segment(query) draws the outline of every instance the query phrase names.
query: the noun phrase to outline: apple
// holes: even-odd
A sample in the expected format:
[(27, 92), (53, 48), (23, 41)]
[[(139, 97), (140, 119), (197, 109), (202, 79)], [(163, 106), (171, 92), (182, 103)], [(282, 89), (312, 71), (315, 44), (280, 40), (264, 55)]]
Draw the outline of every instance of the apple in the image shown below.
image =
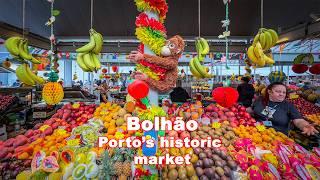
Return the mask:
[(174, 137), (174, 138), (178, 137), (178, 133), (176, 131), (172, 130), (170, 130), (168, 134), (169, 137)]
[(245, 118), (251, 118), (251, 115), (247, 112), (245, 112), (243, 116)]
[(183, 140), (188, 137), (190, 140), (190, 136), (189, 132), (185, 131), (184, 131), (180, 134), (180, 138)]
[(224, 115), (224, 112), (222, 111), (218, 111), (218, 115), (220, 116)]

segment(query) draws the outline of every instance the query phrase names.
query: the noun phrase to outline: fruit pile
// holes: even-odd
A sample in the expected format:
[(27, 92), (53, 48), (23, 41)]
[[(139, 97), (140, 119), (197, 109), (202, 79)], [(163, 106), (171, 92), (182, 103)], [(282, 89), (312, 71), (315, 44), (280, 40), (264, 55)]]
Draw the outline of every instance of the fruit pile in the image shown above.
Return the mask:
[(305, 116), (307, 119), (317, 124), (318, 125), (320, 125), (320, 111), (319, 113), (311, 114)]
[(253, 144), (264, 149), (270, 150), (275, 148), (274, 143), (274, 142), (278, 141), (283, 142), (290, 141), (292, 142), (293, 140), (289, 138), (284, 134), (280, 132), (275, 131), (272, 127), (267, 129), (262, 125), (258, 125), (257, 127), (245, 126), (241, 125), (238, 127), (233, 128), (234, 131), (237, 136), (241, 138), (247, 138), (252, 140)]
[(209, 137), (210, 137), (213, 139), (220, 138), (224, 146), (227, 147), (231, 144), (233, 144), (234, 141), (236, 137), (232, 127), (228, 126), (230, 125), (228, 121), (224, 121), (223, 123), (214, 123), (213, 122), (212, 127), (208, 126), (200, 126), (198, 129), (198, 130), (191, 132), (191, 138), (194, 139), (205, 139)]
[(17, 159), (3, 160), (2, 158), (2, 162), (0, 165), (0, 177), (2, 177), (4, 179), (15, 179), (19, 172), (23, 171), (30, 168), (31, 162), (31, 160), (15, 160)]
[(200, 148), (195, 148), (193, 152), (199, 156), (199, 160), (195, 163), (194, 162), (194, 166), (196, 170), (196, 175), (197, 175), (199, 179), (207, 180), (212, 179), (225, 179), (223, 180), (231, 179), (231, 171), (237, 169), (237, 165), (235, 161), (233, 160), (231, 156), (229, 156), (227, 152), (221, 149), (213, 148), (208, 148), (204, 149)]
[(63, 120), (61, 124), (61, 125), (66, 127), (64, 128), (69, 132), (71, 132), (73, 128), (84, 124), (90, 119), (93, 117), (93, 114), (95, 110), (95, 104), (87, 105), (81, 102), (78, 103), (74, 103), (73, 105), (69, 104), (64, 105), (62, 108), (57, 111), (58, 112), (51, 117), (54, 118), (58, 118)]
[(212, 119), (211, 120), (211, 124), (213, 122), (219, 121), (217, 122), (229, 121), (232, 128), (233, 127), (238, 127), (239, 125), (252, 126), (256, 123), (256, 120), (247, 112), (245, 107), (240, 105), (236, 105), (230, 108), (227, 108), (219, 107), (213, 104), (209, 104), (205, 109), (205, 113), (203, 117)]
[(131, 116), (125, 109), (116, 104), (112, 104), (109, 102), (105, 103), (101, 103), (99, 107), (97, 107), (94, 113), (94, 118), (99, 119), (103, 122), (104, 126), (107, 130), (107, 136), (109, 139), (113, 139), (113, 138), (116, 133), (116, 132), (120, 132), (124, 134), (128, 134), (129, 133), (133, 134), (135, 132), (128, 132), (126, 129), (126, 119)]
[(198, 161), (198, 157), (194, 152), (192, 148), (186, 148), (184, 147), (179, 149), (177, 148), (170, 148), (169, 150), (169, 154), (172, 156), (183, 156), (183, 157), (188, 154), (191, 156), (190, 162), (193, 163), (188, 165), (167, 165), (162, 168), (162, 178), (164, 179), (168, 178), (169, 179), (183, 179), (187, 178), (192, 179), (197, 179), (196, 176), (195, 170), (194, 168), (192, 164), (193, 164), (196, 163)]
[(320, 113), (320, 107), (315, 106), (313, 103), (309, 102), (302, 98), (296, 98), (298, 99), (289, 100), (289, 102), (293, 103), (298, 110), (302, 115), (310, 115)]
[(0, 95), (0, 112), (5, 111), (9, 106), (15, 102), (16, 98), (15, 96), (5, 95)]

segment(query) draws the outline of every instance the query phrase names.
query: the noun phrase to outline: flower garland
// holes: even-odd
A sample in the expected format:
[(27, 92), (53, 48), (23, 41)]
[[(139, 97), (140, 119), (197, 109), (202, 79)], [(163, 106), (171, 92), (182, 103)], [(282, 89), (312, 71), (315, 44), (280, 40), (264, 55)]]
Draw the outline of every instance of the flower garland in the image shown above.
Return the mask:
[(160, 31), (151, 29), (150, 27), (137, 27), (136, 30), (135, 34), (139, 40), (149, 47), (155, 54), (160, 55), (161, 49), (165, 44), (166, 39), (165, 38)]
[(167, 4), (165, 0), (135, 0), (136, 5), (138, 9), (138, 11), (142, 12), (145, 11), (154, 11), (158, 13), (159, 15), (160, 22), (163, 23), (166, 17), (167, 11), (168, 13), (168, 8)]
[(138, 17), (137, 16), (136, 21), (135, 23), (137, 27), (148, 27), (154, 30), (160, 31), (165, 38), (166, 36), (166, 29), (163, 24), (153, 18), (148, 18), (147, 14), (145, 13), (140, 13)]

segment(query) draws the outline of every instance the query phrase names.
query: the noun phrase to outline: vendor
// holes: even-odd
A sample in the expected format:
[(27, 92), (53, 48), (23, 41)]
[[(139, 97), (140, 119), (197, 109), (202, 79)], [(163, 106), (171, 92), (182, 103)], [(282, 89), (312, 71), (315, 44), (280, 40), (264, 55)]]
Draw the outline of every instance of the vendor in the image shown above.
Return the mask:
[(258, 121), (263, 122), (264, 125), (268, 127), (272, 127), (276, 130), (288, 135), (289, 127), (291, 122), (302, 131), (302, 133), (309, 136), (318, 133), (314, 126), (309, 123), (305, 120), (304, 120), (300, 114), (294, 106), (294, 105), (285, 100), (287, 93), (286, 86), (278, 81), (274, 83), (270, 84), (267, 88), (265, 97), (258, 100), (253, 104), (251, 111), (254, 115), (254, 116)]

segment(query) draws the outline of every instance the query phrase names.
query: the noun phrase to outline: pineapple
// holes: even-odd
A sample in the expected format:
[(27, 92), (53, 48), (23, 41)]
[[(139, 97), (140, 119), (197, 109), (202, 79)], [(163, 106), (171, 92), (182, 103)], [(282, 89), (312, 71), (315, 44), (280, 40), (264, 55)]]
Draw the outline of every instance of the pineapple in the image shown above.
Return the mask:
[(121, 176), (123, 172), (122, 173), (123, 167), (123, 163), (121, 162), (115, 162), (114, 165), (115, 174), (118, 176)]
[(99, 172), (102, 172), (103, 174), (102, 173), (101, 177), (105, 177), (105, 180), (109, 180), (111, 179), (110, 175), (114, 175), (115, 173), (113, 168), (112, 165), (109, 154), (110, 153), (106, 150), (107, 151), (104, 151), (102, 162), (103, 166), (103, 170)]

